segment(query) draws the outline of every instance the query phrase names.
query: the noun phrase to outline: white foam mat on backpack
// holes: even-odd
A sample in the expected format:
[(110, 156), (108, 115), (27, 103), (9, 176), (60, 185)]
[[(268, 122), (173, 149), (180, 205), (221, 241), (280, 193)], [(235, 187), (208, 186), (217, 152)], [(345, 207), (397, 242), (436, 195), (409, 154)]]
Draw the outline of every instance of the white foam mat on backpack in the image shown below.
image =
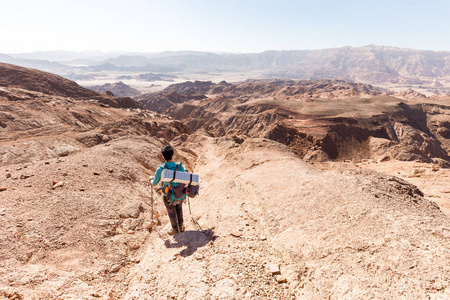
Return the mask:
[[(175, 174), (175, 180), (174, 178), (173, 182), (188, 184), (191, 182), (191, 185), (199, 185), (200, 183), (200, 176), (197, 174), (192, 174), (178, 171), (176, 172), (169, 169), (164, 169), (161, 180), (164, 181), (171, 182), (174, 177), (174, 172)], [(192, 183), (191, 180), (191, 174), (192, 176)]]

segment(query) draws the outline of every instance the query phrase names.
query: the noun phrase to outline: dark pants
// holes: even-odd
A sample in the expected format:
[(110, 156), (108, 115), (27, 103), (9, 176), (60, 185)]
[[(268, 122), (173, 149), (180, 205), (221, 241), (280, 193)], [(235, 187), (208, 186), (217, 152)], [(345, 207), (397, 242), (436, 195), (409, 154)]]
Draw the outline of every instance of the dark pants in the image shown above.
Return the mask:
[(183, 219), (182, 202), (176, 205), (174, 205), (166, 200), (163, 196), (163, 201), (166, 207), (171, 224), (172, 228), (176, 230), (178, 230), (178, 224), (180, 227), (182, 226), (184, 221)]

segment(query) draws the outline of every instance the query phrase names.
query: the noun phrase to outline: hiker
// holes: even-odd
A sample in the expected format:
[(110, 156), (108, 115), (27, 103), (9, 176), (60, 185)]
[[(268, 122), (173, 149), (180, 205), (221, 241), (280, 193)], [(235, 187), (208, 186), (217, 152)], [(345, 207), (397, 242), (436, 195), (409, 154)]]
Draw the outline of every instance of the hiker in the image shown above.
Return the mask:
[[(177, 195), (177, 187), (180, 183), (172, 182), (162, 182), (163, 200), (166, 207), (172, 228), (167, 231), (168, 235), (173, 235), (177, 233), (185, 231), (183, 216), (182, 205), (186, 195), (184, 191), (184, 184), (183, 187), (183, 191)], [(163, 170), (165, 169), (169, 169), (173, 171), (178, 171), (185, 172), (185, 170), (181, 163), (181, 162), (176, 163), (172, 161), (174, 150), (170, 145), (165, 145), (161, 150), (162, 155), (164, 158), (165, 162), (161, 165), (157, 169), (154, 177), (151, 177), (152, 183), (155, 186), (160, 182)], [(180, 198), (176, 198), (176, 196)]]

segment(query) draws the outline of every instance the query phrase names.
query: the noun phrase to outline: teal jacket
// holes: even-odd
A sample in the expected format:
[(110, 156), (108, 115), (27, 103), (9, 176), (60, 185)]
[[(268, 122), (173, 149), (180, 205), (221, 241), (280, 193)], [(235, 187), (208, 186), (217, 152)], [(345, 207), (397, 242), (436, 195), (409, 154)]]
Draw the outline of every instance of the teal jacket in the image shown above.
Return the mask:
[[(173, 171), (176, 171), (176, 163), (171, 161), (172, 162), (166, 162), (159, 166), (157, 170), (156, 171), (152, 184), (155, 186), (160, 182), (163, 170), (164, 170), (164, 166), (169, 169)], [(185, 198), (184, 194), (182, 198), (178, 199), (175, 198), (172, 191), (171, 195), (172, 201), (175, 200), (180, 200)], [(180, 165), (179, 171), (184, 172), (185, 172), (185, 170), (181, 163), (179, 163)], [(167, 187), (170, 183), (168, 182), (163, 181), (163, 187)], [(172, 186), (176, 186), (180, 184), (173, 181)]]

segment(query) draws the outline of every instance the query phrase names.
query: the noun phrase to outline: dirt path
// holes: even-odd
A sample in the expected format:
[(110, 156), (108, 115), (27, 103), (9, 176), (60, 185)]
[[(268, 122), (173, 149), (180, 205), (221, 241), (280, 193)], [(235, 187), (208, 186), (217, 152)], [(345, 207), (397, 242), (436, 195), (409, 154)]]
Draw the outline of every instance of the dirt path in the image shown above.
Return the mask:
[[(269, 263), (279, 261), (265, 235), (266, 221), (260, 210), (252, 202), (258, 197), (248, 190), (244, 198), (235, 185), (239, 180), (232, 176), (232, 169), (223, 167), (223, 153), (219, 153), (218, 149), (212, 145), (214, 140), (204, 140), (204, 151), (198, 162), (198, 166), (195, 171), (203, 175), (202, 193), (199, 198), (191, 199), (192, 216), (197, 222), (191, 221), (188, 205), (184, 206), (185, 220), (189, 220), (186, 232), (170, 237), (165, 232), (168, 226), (158, 228), (150, 236), (141, 261), (131, 273), (130, 287), (124, 299), (166, 298), (187, 299), (198, 299), (203, 298), (214, 299), (251, 298), (287, 298), (294, 287), (287, 284), (279, 284), (268, 270)], [(216, 187), (217, 181), (221, 181), (221, 187)], [(166, 224), (167, 215), (162, 218)]]

